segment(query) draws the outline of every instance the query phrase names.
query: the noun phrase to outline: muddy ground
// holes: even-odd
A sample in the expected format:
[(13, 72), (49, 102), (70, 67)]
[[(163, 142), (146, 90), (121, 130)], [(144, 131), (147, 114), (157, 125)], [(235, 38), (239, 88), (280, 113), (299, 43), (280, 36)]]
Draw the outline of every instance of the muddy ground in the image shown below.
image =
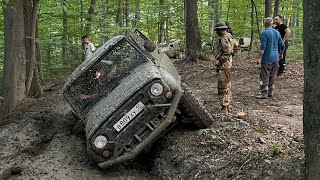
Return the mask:
[[(215, 118), (215, 121), (211, 128), (203, 130), (196, 130), (179, 126), (172, 130), (165, 136), (157, 141), (149, 151), (141, 155), (132, 163), (125, 165), (120, 165), (103, 171), (91, 163), (85, 149), (85, 137), (83, 129), (83, 124), (70, 114), (70, 108), (64, 101), (62, 95), (63, 82), (53, 82), (47, 85), (45, 95), (40, 99), (27, 99), (6, 119), (0, 120), (0, 179), (117, 179), (237, 179), (302, 179), (304, 157), (303, 152), (302, 118), (303, 112), (303, 66), (299, 64), (288, 64), (286, 77), (278, 79), (274, 97), (264, 100), (258, 100), (254, 98), (259, 88), (259, 68), (253, 59), (244, 54), (240, 54), (234, 61), (233, 78), (233, 98), (230, 117), (226, 118), (218, 115), (219, 106), (217, 96), (215, 71), (208, 61), (200, 61), (196, 63), (181, 61), (175, 61), (183, 80), (202, 101)], [(238, 118), (236, 114), (243, 110), (247, 115), (243, 118)]]

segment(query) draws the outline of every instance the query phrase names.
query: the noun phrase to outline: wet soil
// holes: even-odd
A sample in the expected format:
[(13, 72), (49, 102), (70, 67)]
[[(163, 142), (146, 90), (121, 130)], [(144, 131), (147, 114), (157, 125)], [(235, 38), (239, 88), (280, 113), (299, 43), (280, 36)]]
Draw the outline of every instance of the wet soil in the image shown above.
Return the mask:
[[(234, 60), (232, 92), (232, 101), (231, 112), (228, 117), (218, 115), (220, 108), (217, 95), (217, 82), (215, 72), (209, 61), (200, 61), (196, 63), (176, 60), (175, 64), (182, 76), (182, 81), (187, 83), (190, 88), (205, 105), (211, 114), (216, 118), (211, 128), (199, 130), (177, 126), (166, 135), (158, 140), (151, 149), (139, 156), (135, 161), (104, 170), (100, 169), (90, 161), (86, 152), (85, 137), (82, 123), (70, 113), (70, 108), (64, 101), (62, 95), (63, 81), (46, 85), (49, 87), (41, 99), (26, 99), (8, 118), (0, 120), (0, 179), (120, 179), (260, 179), (302, 179), (303, 161), (304, 163), (302, 124), (303, 108), (303, 66), (299, 64), (289, 64), (284, 78), (277, 79), (274, 97), (258, 101), (255, 96), (259, 91), (259, 67), (253, 59), (244, 54), (240, 54)], [(247, 115), (241, 118), (236, 115), (242, 110)]]

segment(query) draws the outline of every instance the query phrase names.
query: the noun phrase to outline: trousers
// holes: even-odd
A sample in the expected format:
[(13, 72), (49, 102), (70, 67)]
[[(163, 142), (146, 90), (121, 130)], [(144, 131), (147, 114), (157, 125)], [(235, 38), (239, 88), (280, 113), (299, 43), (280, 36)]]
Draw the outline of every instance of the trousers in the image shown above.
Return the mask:
[(232, 76), (231, 69), (231, 63), (229, 67), (229, 65), (224, 63), (221, 67), (218, 76), (218, 87), (217, 85), (218, 92), (218, 96), (220, 103), (220, 105), (225, 106), (229, 106), (231, 99), (232, 94), (231, 91), (231, 74)]

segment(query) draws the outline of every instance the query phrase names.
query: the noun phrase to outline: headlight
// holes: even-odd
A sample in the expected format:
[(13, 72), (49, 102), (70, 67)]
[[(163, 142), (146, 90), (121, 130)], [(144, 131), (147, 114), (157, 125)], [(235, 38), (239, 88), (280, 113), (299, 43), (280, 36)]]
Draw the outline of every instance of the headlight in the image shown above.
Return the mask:
[(105, 147), (107, 144), (107, 138), (104, 136), (100, 135), (96, 137), (94, 141), (94, 145), (98, 148), (100, 149)]
[(151, 94), (155, 96), (158, 96), (162, 94), (163, 92), (163, 86), (159, 83), (154, 83), (151, 87)]

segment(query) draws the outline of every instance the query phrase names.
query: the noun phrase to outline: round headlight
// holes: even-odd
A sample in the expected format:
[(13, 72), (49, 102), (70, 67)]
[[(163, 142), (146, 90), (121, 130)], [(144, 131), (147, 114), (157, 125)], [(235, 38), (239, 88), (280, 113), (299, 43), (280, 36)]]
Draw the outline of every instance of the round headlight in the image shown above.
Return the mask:
[(100, 149), (105, 147), (107, 144), (107, 138), (104, 136), (100, 135), (96, 137), (94, 141), (94, 145), (98, 148)]
[(163, 86), (159, 83), (154, 83), (151, 87), (151, 94), (155, 96), (158, 96), (162, 94), (163, 92)]

